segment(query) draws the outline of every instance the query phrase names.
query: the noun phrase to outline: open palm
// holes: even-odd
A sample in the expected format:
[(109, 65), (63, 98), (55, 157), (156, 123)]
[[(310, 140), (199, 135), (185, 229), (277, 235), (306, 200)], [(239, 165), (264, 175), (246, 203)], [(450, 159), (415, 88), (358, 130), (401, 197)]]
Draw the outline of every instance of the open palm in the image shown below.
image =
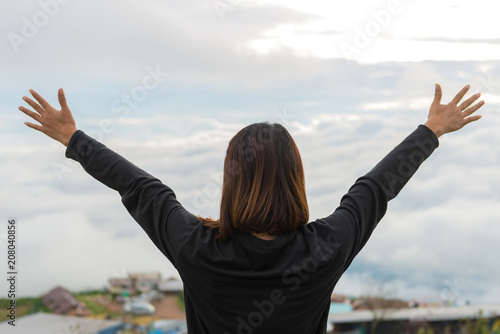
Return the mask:
[(39, 125), (28, 122), (23, 123), (29, 127), (39, 131), (67, 146), (69, 141), (76, 130), (77, 130), (75, 121), (71, 112), (66, 102), (66, 98), (63, 89), (59, 89), (58, 97), (61, 108), (60, 110), (53, 107), (41, 96), (35, 90), (30, 90), (30, 92), (37, 102), (25, 96), (23, 98), (36, 112), (22, 106), (18, 107), (21, 111), (42, 125)]
[(434, 100), (431, 105), (426, 125), (434, 131), (438, 137), (443, 134), (455, 131), (460, 129), (471, 122), (479, 120), (482, 116), (478, 115), (470, 116), (485, 104), (483, 100), (473, 105), (474, 102), (480, 97), (481, 93), (476, 93), (459, 105), (458, 105), (470, 88), (470, 85), (465, 86), (453, 99), (449, 104), (441, 104), (442, 90), (439, 84), (436, 84)]

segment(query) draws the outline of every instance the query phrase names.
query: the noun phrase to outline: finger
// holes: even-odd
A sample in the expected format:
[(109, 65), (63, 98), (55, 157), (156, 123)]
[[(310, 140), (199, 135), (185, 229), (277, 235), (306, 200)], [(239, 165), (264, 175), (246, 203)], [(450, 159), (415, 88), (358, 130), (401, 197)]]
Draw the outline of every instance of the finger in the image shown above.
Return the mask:
[(29, 90), (33, 96), (45, 110), (49, 110), (51, 107), (51, 106), (42, 96), (32, 89)]
[(21, 111), (27, 115), (40, 123), (41, 123), (41, 119), (42, 117), (38, 114), (22, 106), (20, 106), (19, 109)]
[(461, 104), (461, 105), (457, 107), (462, 111), (466, 109), (476, 101), (481, 95), (480, 93), (476, 93)]
[(23, 100), (26, 102), (42, 116), (45, 111), (42, 106), (41, 106), (37, 103), (31, 99), (25, 96), (24, 95)]
[(66, 99), (65, 94), (62, 88), (60, 88), (58, 92), (58, 97), (60, 105), (62, 109), (67, 108), (68, 108), (67, 102)]
[(435, 104), (439, 104), (441, 103), (442, 93), (441, 85), (437, 84), (435, 86), (435, 94), (433, 103)]
[(41, 132), (45, 132), (43, 130), (43, 127), (39, 125), (28, 122), (25, 122), (23, 123), (29, 127)]
[(486, 103), (483, 101), (481, 101), (467, 109), (463, 112), (463, 115), (466, 117), (470, 115), (476, 111), (484, 105)]
[(482, 116), (483, 115), (474, 115), (476, 116), (471, 116), (467, 118), (464, 119), (465, 123), (463, 124), (466, 125), (472, 122), (479, 120)]
[(461, 90), (454, 98), (450, 103), (457, 106), (460, 101), (464, 96), (470, 88), (470, 85), (466, 85), (465, 87), (461, 89)]

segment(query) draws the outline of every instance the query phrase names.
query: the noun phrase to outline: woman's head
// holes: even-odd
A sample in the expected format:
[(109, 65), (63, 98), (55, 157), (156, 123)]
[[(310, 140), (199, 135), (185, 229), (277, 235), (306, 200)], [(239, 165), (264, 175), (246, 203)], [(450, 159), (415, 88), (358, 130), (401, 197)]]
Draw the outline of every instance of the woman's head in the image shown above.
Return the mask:
[(233, 228), (250, 233), (254, 232), (259, 233), (280, 234), (292, 231), (308, 223), (309, 214), (305, 190), (305, 181), (303, 167), (299, 151), (293, 139), (287, 130), (281, 124), (264, 122), (249, 125), (238, 132), (229, 143), (225, 157), (220, 216), (219, 220), (213, 220), (200, 217), (206, 226), (218, 229), (218, 239), (222, 241), (228, 240), (232, 235)]

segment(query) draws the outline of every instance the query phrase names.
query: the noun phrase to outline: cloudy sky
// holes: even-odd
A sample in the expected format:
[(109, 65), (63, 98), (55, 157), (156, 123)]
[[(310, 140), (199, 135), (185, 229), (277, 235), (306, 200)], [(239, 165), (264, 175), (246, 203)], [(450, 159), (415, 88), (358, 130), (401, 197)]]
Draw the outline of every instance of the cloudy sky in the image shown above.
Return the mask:
[[(89, 177), (80, 166), (64, 157), (65, 147), (24, 125), (28, 117), (16, 109), (32, 87), (57, 106), (57, 89), (63, 87), (79, 128), (170, 185), (183, 205), (197, 215), (218, 217), (222, 164), (229, 139), (241, 128), (258, 120), (283, 123), (295, 138), (304, 162), (311, 221), (329, 215), (357, 177), (365, 173), (426, 118), (436, 81), (442, 85), (447, 103), (463, 85), (472, 84), (470, 94), (481, 91), (486, 104), (480, 112), (484, 117), (461, 131), (441, 137), (440, 146), (397, 197), (371, 239), (339, 283), (335, 291), (354, 295), (373, 292), (376, 285), (383, 284), (399, 297), (431, 301), (447, 299), (477, 303), (500, 302), (498, 255), (499, 247), (500, 132), (500, 32), (496, 27), (499, 5), (492, 1), (350, 1), (154, 0), (20, 1), (0, 4), (0, 110), (1, 208), (0, 241), (6, 258), (7, 218), (18, 218), (18, 293), (22, 296), (37, 296), (60, 284), (72, 290), (103, 287), (109, 278), (140, 271), (160, 271), (165, 278), (179, 276), (123, 207), (118, 194)], [(0, 294), (5, 298), (7, 287), (3, 281)]]

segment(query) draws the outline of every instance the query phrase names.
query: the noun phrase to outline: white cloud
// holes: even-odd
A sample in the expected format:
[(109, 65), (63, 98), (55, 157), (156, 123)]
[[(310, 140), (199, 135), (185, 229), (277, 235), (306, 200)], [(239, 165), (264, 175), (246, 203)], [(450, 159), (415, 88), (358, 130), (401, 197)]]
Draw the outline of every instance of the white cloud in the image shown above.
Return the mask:
[[(56, 106), (55, 91), (64, 86), (80, 129), (97, 133), (101, 119), (111, 118), (115, 129), (101, 135), (105, 144), (173, 187), (181, 203), (204, 216), (218, 217), (219, 176), (228, 140), (247, 123), (265, 120), (284, 122), (296, 140), (304, 162), (311, 220), (331, 213), (354, 180), (367, 171), (426, 117), (435, 81), (443, 85), (445, 102), (467, 82), (484, 93), (483, 120), (459, 132), (442, 138), (440, 147), (392, 203), (385, 219), (337, 288), (362, 292), (364, 277), (393, 280), (407, 295), (440, 294), (445, 279), (461, 278), (469, 288), (463, 294), (472, 300), (487, 300), (486, 288), (498, 302), (496, 259), (492, 250), (500, 233), (493, 223), (499, 199), (498, 109), (500, 77), (496, 45), (472, 42), (498, 39), (498, 30), (487, 29), (496, 14), (493, 2), (482, 2), (474, 8), (466, 2), (414, 2), (410, 10), (401, 12), (361, 55), (362, 63), (330, 58), (340, 42), (353, 38), (353, 28), (371, 20), (370, 11), (386, 8), (388, 1), (343, 2), (340, 6), (324, 1), (294, 1), (242, 2), (221, 21), (209, 1), (150, 1), (141, 2), (123, 1), (118, 7), (111, 1), (71, 2), (16, 55), (5, 38), (0, 43), (6, 52), (0, 55), (0, 64), (4, 80), (0, 82), (2, 187), (7, 195), (0, 202), (1, 212), (20, 219), (20, 248), (23, 270), (21, 295), (40, 294), (58, 283), (73, 289), (104, 285), (111, 274), (124, 268), (135, 270), (161, 270), (165, 276), (177, 274), (121, 205), (118, 195), (92, 179), (64, 157), (64, 147), (22, 125), (28, 119), (16, 109), (29, 88), (36, 87)], [(158, 66), (172, 75), (123, 120), (112, 109), (112, 102), (141, 83), (147, 66)], [(32, 15), (40, 6), (34, 1), (18, 1), (3, 5), (1, 34), (21, 30), (22, 17)], [(269, 47), (282, 46), (264, 57), (247, 46), (266, 39)], [(51, 163), (59, 163), (68, 168), (61, 183)], [(432, 60), (414, 63), (391, 60)], [(461, 61), (489, 57), (490, 61)], [(441, 26), (442, 18), (446, 18), (446, 30)]]
[[(495, 262), (494, 252), (489, 251), (500, 234), (495, 222), (499, 176), (495, 177), (500, 155), (495, 140), (480, 140), (489, 131), (478, 124), (462, 134), (451, 134), (436, 152), (421, 168), (400, 195), (390, 205), (388, 213), (355, 263), (352, 274), (372, 275), (375, 279), (386, 276), (399, 280), (408, 291), (438, 291), (444, 277), (456, 277), (471, 280), (480, 277), (482, 285), (492, 284), (499, 273), (488, 265)], [(19, 218), (23, 225), (20, 236), (20, 251), (27, 252), (37, 249), (35, 256), (23, 255), (25, 293), (43, 293), (57, 277), (60, 283), (76, 289), (88, 284), (104, 285), (111, 269), (141, 264), (141, 268), (155, 270), (160, 268), (165, 275), (175, 275), (175, 271), (170, 267), (121, 205), (117, 194), (94, 181), (78, 167), (65, 175), (63, 184), (58, 182), (49, 166), (51, 159), (63, 161), (63, 147), (57, 144), (47, 146), (45, 141), (28, 144), (16, 133), (13, 138), (19, 137), (24, 146), (12, 143), (1, 148), (10, 155), (5, 168), (12, 177), (3, 181), (11, 196), (8, 201), (1, 203), (2, 211)], [(361, 114), (338, 115), (317, 114), (307, 122), (292, 121), (285, 124), (296, 140), (303, 158), (312, 220), (328, 215), (336, 208), (341, 197), (356, 178), (366, 172), (417, 125), (418, 121), (407, 118)], [(194, 130), (175, 144), (161, 141), (166, 137), (162, 132), (151, 132), (149, 138), (136, 141), (134, 132), (115, 133), (107, 145), (173, 187), (182, 203), (196, 214), (217, 217), (220, 192), (214, 191), (220, 184), (220, 173), (227, 142), (243, 125), (205, 119), (203, 133)], [(480, 286), (472, 285), (476, 297), (483, 300), (486, 296)], [(48, 267), (54, 268), (41, 277), (35, 273)], [(77, 267), (72, 273), (58, 272), (69, 266)], [(179, 125), (176, 121), (165, 125), (166, 131)], [(93, 278), (89, 282), (83, 272), (93, 272)], [(219, 140), (206, 141), (210, 133)], [(133, 129), (134, 124), (122, 124)], [(493, 117), (494, 124), (498, 124), (497, 117)], [(148, 142), (156, 145), (143, 145)]]
[[(267, 37), (255, 39), (248, 45), (266, 55), (279, 46), (289, 46), (299, 55), (326, 58), (347, 58), (366, 63), (390, 61), (457, 60), (481, 60), (498, 59), (499, 47), (497, 42), (500, 37), (497, 30), (491, 28), (491, 23), (496, 21), (497, 3), (484, 0), (476, 3), (463, 2), (407, 1), (362, 1), (337, 3), (318, 1), (299, 2), (293, 1), (275, 0), (271, 2), (323, 17), (311, 22), (282, 25), (266, 32)], [(348, 44), (356, 51), (345, 53), (340, 46)], [(474, 25), (462, 23), (474, 21)], [(444, 17), (447, 24), (442, 24)], [(310, 33), (304, 35), (304, 30)]]

